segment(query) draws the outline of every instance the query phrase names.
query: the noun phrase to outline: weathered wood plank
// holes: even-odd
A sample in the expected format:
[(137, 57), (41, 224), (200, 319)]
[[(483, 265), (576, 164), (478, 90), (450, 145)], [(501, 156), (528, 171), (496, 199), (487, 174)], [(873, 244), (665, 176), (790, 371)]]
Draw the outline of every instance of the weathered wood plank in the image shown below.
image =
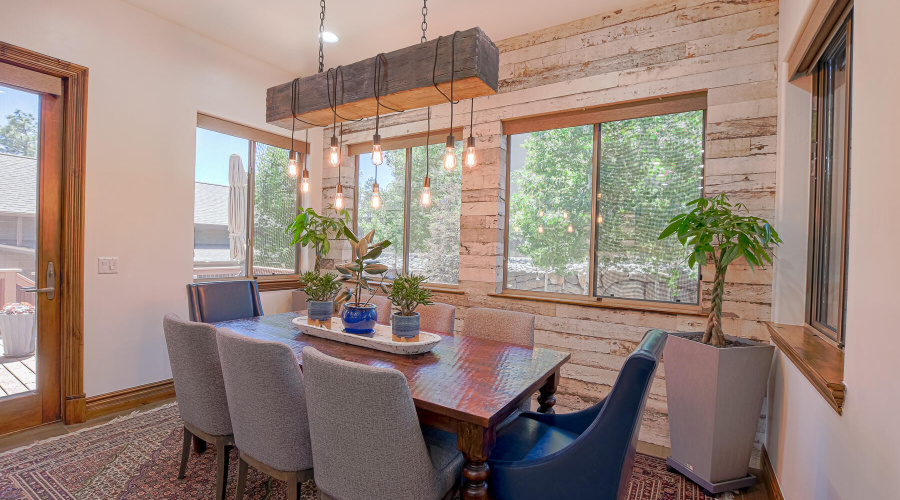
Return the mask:
[[(434, 87), (434, 82), (449, 96), (452, 76), (455, 100), (494, 94), (498, 88), (499, 53), (497, 48), (482, 30), (478, 27), (459, 32), (455, 42), (455, 71), (451, 73), (451, 64), (454, 54), (452, 36), (436, 39), (384, 54), (379, 94), (382, 105), (398, 110), (415, 109), (446, 102), (446, 98)], [(376, 55), (370, 58), (343, 67), (330, 78), (328, 71), (299, 79), (297, 85), (300, 101), (296, 102), (297, 128), (331, 125), (334, 118), (332, 107), (336, 103), (337, 121), (352, 120), (374, 116), (376, 112), (374, 80)], [(293, 81), (267, 89), (267, 123), (291, 129), (291, 98)], [(433, 79), (435, 56), (437, 64)]]

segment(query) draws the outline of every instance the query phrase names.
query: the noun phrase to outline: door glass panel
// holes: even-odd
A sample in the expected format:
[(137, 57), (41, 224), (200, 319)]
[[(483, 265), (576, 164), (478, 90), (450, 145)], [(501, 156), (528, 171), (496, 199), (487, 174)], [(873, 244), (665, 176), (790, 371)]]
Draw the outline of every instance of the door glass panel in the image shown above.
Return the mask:
[(392, 244), (374, 261), (389, 267), (385, 277), (392, 279), (403, 271), (404, 240), (404, 215), (406, 195), (405, 190), (406, 158), (406, 150), (384, 151), (384, 161), (377, 169), (378, 177), (380, 204), (379, 208), (373, 208), (372, 201), (376, 170), (371, 160), (371, 153), (361, 154), (358, 158), (358, 187), (357, 220), (358, 234), (362, 236), (374, 230), (373, 241), (389, 240)]
[(38, 94), (0, 85), (0, 304), (4, 305), (0, 313), (0, 397), (36, 390), (36, 295), (22, 289), (35, 286), (38, 281), (36, 267), (38, 160), (37, 156), (40, 113), (40, 98)]

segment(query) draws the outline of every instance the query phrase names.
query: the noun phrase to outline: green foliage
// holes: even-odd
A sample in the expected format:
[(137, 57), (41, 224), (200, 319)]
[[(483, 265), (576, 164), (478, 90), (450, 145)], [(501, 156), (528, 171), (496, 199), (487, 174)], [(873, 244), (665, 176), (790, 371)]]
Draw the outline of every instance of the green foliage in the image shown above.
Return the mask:
[(407, 316), (413, 316), (416, 308), (420, 305), (431, 305), (431, 290), (425, 289), (420, 286), (427, 278), (420, 275), (408, 274), (410, 275), (399, 275), (393, 281), (388, 298), (397, 309), (400, 315)]
[(254, 201), (253, 254), (254, 267), (265, 267), (277, 269), (293, 269), (296, 257), (295, 248), (290, 236), (284, 231), (284, 227), (296, 213), (297, 197), (296, 180), (289, 177), (285, 169), (288, 159), (289, 152), (284, 149), (257, 143), (254, 179)]
[(300, 282), (306, 285), (305, 292), (308, 296), (307, 301), (316, 301), (325, 302), (334, 300), (342, 288), (342, 283), (339, 279), (338, 275), (334, 273), (327, 273), (320, 275), (312, 271), (301, 274)]
[(17, 110), (5, 117), (8, 121), (6, 125), (0, 128), (0, 150), (4, 153), (36, 158), (37, 154), (37, 121), (34, 115), (26, 113), (21, 110)]
[(747, 210), (742, 203), (732, 205), (724, 193), (713, 198), (698, 198), (687, 203), (688, 207), (694, 207), (690, 212), (676, 216), (659, 236), (660, 240), (676, 235), (679, 242), (691, 251), (688, 261), (688, 265), (713, 263), (715, 274), (711, 303), (711, 310), (702, 342), (720, 346), (726, 345), (721, 325), (722, 304), (724, 297), (725, 275), (730, 264), (742, 256), (752, 269), (772, 262), (769, 253), (773, 246), (783, 242), (778, 234), (766, 220), (753, 216), (736, 214), (736, 210)]
[(294, 236), (291, 245), (299, 243), (303, 246), (313, 245), (316, 256), (314, 270), (319, 271), (321, 258), (329, 252), (331, 244), (329, 238), (335, 238), (341, 235), (343, 230), (351, 221), (349, 212), (345, 210), (338, 211), (338, 217), (330, 217), (316, 213), (314, 209), (308, 208), (300, 211), (285, 231)]
[[(356, 307), (362, 305), (361, 297), (363, 290), (373, 292), (369, 300), (374, 297), (379, 287), (384, 293), (388, 293), (383, 278), (375, 289), (370, 285), (369, 280), (371, 276), (385, 274), (389, 268), (385, 265), (374, 262), (392, 242), (385, 240), (373, 244), (374, 230), (360, 238), (346, 225), (341, 228), (341, 234), (347, 238), (350, 243), (354, 257), (353, 261), (335, 267), (338, 271), (350, 277), (356, 283), (353, 289), (342, 292), (338, 297), (339, 301), (343, 302), (354, 299)], [(342, 276), (341, 281), (349, 280)]]

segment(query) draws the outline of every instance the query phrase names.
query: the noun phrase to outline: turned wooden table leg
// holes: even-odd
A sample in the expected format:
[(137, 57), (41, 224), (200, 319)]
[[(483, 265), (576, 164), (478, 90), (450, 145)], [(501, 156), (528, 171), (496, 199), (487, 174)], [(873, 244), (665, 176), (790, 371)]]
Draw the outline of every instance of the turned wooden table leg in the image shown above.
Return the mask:
[(538, 401), (540, 405), (537, 411), (543, 413), (554, 414), (553, 406), (555, 405), (556, 399), (554, 395), (557, 391), (559, 378), (559, 373), (557, 372), (550, 376), (545, 384), (539, 389), (539, 393)]
[(488, 479), (491, 472), (487, 462), (495, 437), (494, 429), (482, 427), (477, 425), (464, 422), (460, 422), (458, 427), (457, 442), (458, 449), (462, 452), (466, 462), (462, 472), (464, 480), (460, 493), (461, 500), (488, 500)]

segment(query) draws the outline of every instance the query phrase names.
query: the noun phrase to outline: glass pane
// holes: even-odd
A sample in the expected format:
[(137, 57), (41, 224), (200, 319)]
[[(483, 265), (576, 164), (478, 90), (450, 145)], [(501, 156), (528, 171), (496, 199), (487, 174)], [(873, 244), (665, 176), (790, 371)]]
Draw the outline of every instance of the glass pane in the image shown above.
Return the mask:
[(816, 321), (834, 331), (838, 330), (841, 305), (841, 290), (843, 243), (845, 236), (845, 212), (848, 164), (847, 151), (847, 129), (849, 122), (847, 103), (849, 97), (848, 86), (846, 38), (840, 34), (837, 43), (826, 55), (823, 62), (824, 89), (821, 108), (823, 115), (822, 140), (823, 152), (820, 171), (819, 193), (817, 197), (819, 218), (816, 230), (816, 258), (817, 264), (816, 295), (818, 303), (816, 309)]
[(286, 234), (285, 229), (293, 220), (297, 213), (297, 180), (288, 176), (287, 167), (289, 156), (288, 150), (256, 142), (255, 151), (254, 184), (253, 272), (254, 276), (293, 274), (297, 274), (297, 249), (291, 245), (292, 236)]
[(600, 127), (599, 165), (597, 184), (597, 211), (595, 253), (595, 296), (698, 304), (699, 279), (698, 270), (687, 266), (688, 251), (675, 238), (657, 239), (672, 217), (685, 211), (685, 203), (699, 197), (702, 192), (703, 130), (704, 113), (699, 111), (603, 123)]
[(393, 278), (402, 272), (404, 249), (403, 239), (404, 227), (406, 150), (384, 151), (384, 161), (377, 169), (381, 206), (375, 210), (372, 205), (373, 191), (376, 169), (372, 163), (370, 153), (358, 155), (359, 177), (357, 187), (359, 185), (357, 222), (358, 234), (363, 235), (374, 230), (374, 241), (388, 240), (392, 243), (376, 261), (389, 267), (386, 277)]
[(510, 219), (507, 267), (507, 289), (557, 292), (586, 295), (590, 289), (588, 281), (591, 221), (593, 132), (593, 125), (514, 135), (510, 137)]
[(446, 148), (444, 144), (429, 145), (429, 168), (431, 204), (425, 207), (421, 203), (422, 190), (426, 171), (426, 146), (412, 148), (411, 177), (409, 252), (408, 272), (426, 276), (428, 281), (433, 283), (458, 284), (459, 273), (460, 220), (463, 142), (456, 141), (456, 168), (449, 172), (442, 167), (442, 161)]
[(36, 94), (0, 85), (0, 301), (0, 314), (0, 397), (36, 390), (36, 327), (35, 294), (23, 292), (23, 288), (35, 286), (38, 280), (36, 273), (36, 228), (38, 176), (39, 171), (37, 158), (40, 111), (40, 97)]
[(245, 276), (247, 207), (247, 172), (249, 148), (248, 140), (198, 128), (196, 140), (194, 236), (194, 279), (212, 279), (224, 277)]

